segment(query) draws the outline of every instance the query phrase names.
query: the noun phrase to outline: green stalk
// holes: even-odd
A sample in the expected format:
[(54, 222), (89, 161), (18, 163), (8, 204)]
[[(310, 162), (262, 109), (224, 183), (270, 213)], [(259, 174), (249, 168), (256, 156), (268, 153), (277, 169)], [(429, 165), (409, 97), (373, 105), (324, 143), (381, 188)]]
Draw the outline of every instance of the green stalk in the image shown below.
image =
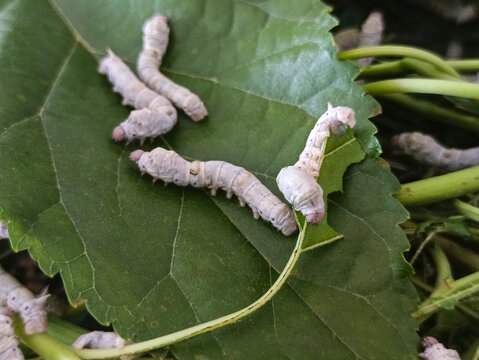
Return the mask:
[(429, 52), (416, 48), (404, 46), (375, 46), (373, 47), (365, 47), (346, 51), (338, 54), (338, 58), (351, 60), (368, 57), (381, 56), (386, 56), (407, 57), (424, 61), (430, 63), (443, 72), (456, 78), (460, 78), (460, 75), (449, 65), (441, 58)]
[(449, 288), (449, 284), (454, 281), (451, 270), (449, 262), (446, 255), (440, 246), (434, 244), (431, 251), (436, 267), (437, 274), (436, 281), (436, 287), (432, 295), (433, 295), (438, 291), (445, 288)]
[(449, 285), (435, 291), (431, 295), (426, 301), (422, 303), (416, 311), (412, 313), (412, 316), (417, 319), (424, 319), (441, 308), (448, 309), (454, 308), (458, 301), (463, 299), (479, 291), (479, 272), (474, 273), (452, 282), (448, 284)]
[(399, 60), (395, 61), (385, 62), (379, 64), (375, 64), (368, 66), (360, 68), (360, 78), (372, 78), (388, 76), (387, 77), (393, 76), (404, 75), (408, 73), (409, 69), (404, 66), (403, 60)]
[(479, 133), (479, 118), (471, 115), (467, 115), (458, 111), (441, 107), (429, 101), (420, 99), (404, 94), (386, 94), (384, 95), (378, 94), (378, 96), (384, 99), (398, 104), (408, 109), (419, 113), (427, 117), (441, 122), (448, 125), (455, 126), (478, 133)]
[(434, 66), (419, 60), (410, 58), (405, 58), (401, 60), (404, 67), (413, 71), (420, 75), (435, 79), (439, 79), (457, 81), (465, 81), (461, 78), (458, 78), (454, 76), (449, 75), (443, 72), (438, 70)]
[(475, 99), (479, 99), (479, 84), (447, 80), (425, 79), (417, 79), (404, 78), (398, 79), (386, 80), (370, 83), (364, 85), (365, 90), (371, 95), (381, 95), (391, 93), (417, 93), (445, 95)]
[(437, 236), (435, 240), (438, 245), (442, 248), (447, 255), (463, 265), (474, 271), (479, 271), (479, 255), (476, 254), (468, 249), (445, 237), (441, 236)]
[(447, 65), (448, 65), (458, 71), (471, 72), (475, 72), (479, 71), (479, 59), (468, 59), (464, 60), (449, 60), (445, 61)]
[(455, 201), (454, 199), (454, 205), (461, 215), (463, 215), (468, 218), (473, 220), (479, 222), (479, 208), (476, 207), (456, 199)]
[(156, 349), (212, 331), (216, 329), (236, 322), (252, 313), (264, 305), (278, 292), (289, 276), (293, 268), (300, 256), (307, 224), (305, 224), (298, 237), (296, 244), (290, 257), (285, 267), (275, 282), (267, 292), (257, 300), (243, 309), (210, 321), (185, 329), (163, 336), (150, 340), (126, 346), (120, 349), (73, 349), (77, 355), (84, 359), (102, 359), (118, 357), (122, 355), (139, 354)]
[(402, 185), (400, 190), (395, 196), (405, 207), (435, 202), (458, 197), (465, 194), (479, 191), (479, 166), (444, 175), (404, 184)]
[(44, 360), (80, 360), (80, 357), (77, 356), (72, 348), (61, 343), (44, 333), (39, 333), (31, 335), (25, 334), (22, 321), (19, 318), (17, 314), (13, 318), (13, 322), (16, 334), (21, 340), (24, 343)]

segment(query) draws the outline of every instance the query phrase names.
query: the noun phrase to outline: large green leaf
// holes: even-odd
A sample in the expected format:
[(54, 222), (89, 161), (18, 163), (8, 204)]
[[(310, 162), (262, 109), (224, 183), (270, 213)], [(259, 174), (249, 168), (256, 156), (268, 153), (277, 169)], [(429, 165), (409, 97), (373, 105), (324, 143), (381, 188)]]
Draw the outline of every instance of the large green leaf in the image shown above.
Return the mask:
[[(108, 46), (133, 65), (141, 45), (141, 24), (158, 10), (170, 18), (171, 38), (162, 69), (176, 81), (198, 93), (209, 109), (210, 117), (196, 124), (181, 114), (176, 128), (151, 146), (171, 147), (187, 158), (226, 160), (251, 170), (276, 194), (275, 177), (281, 167), (295, 162), (309, 131), (328, 103), (354, 107), (359, 121), (353, 136), (331, 140), (321, 179), (327, 193), (342, 189), (341, 176), (346, 167), (364, 156), (360, 149), (373, 149), (375, 128), (366, 118), (377, 110), (376, 103), (351, 81), (358, 73), (352, 64), (337, 62), (329, 30), (336, 24), (320, 0), (240, 0), (75, 1), (7, 0), (0, 2), (0, 159), (3, 171), (0, 175), (0, 217), (8, 219), (12, 245), (17, 249), (28, 249), (47, 274), (61, 273), (71, 302), (86, 302), (89, 310), (101, 323), (111, 323), (122, 336), (140, 340), (177, 330), (240, 309), (258, 298), (273, 282), (293, 247), (294, 237), (284, 237), (266, 222), (253, 220), (250, 210), (220, 196), (212, 197), (205, 191), (170, 186), (166, 189), (141, 177), (126, 155), (138, 146), (123, 147), (110, 141), (111, 130), (131, 111), (122, 106), (105, 78), (96, 73), (97, 61)], [(409, 244), (397, 225), (407, 214), (389, 195), (399, 188), (395, 178), (375, 160), (369, 159), (350, 167), (344, 181), (344, 195), (337, 193), (329, 199), (328, 223), (345, 237), (336, 243), (303, 253), (292, 279), (268, 305), (240, 323), (170, 347), (178, 359), (353, 359), (403, 359), (417, 351), (414, 324), (409, 314), (416, 302), (415, 292), (404, 277), (408, 269), (401, 255)], [(319, 226), (307, 235), (310, 246), (330, 238)]]

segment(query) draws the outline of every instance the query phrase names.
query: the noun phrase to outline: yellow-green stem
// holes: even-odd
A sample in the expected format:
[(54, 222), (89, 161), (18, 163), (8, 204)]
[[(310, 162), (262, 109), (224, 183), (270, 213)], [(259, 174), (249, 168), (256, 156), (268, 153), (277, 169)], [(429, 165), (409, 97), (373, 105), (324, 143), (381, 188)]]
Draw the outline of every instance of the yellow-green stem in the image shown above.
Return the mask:
[(77, 355), (84, 359), (104, 359), (118, 357), (122, 355), (137, 354), (142, 353), (156, 349), (212, 331), (216, 329), (236, 322), (252, 313), (264, 305), (278, 292), (289, 276), (300, 255), (307, 224), (305, 224), (298, 237), (297, 242), (289, 259), (283, 270), (269, 290), (253, 303), (238, 311), (204, 323), (163, 336), (150, 340), (126, 346), (120, 349), (73, 349)]
[(433, 65), (438, 69), (443, 72), (457, 78), (461, 77), (454, 69), (438, 56), (424, 50), (412, 47), (402, 46), (387, 45), (385, 46), (379, 46), (359, 48), (343, 52), (338, 54), (338, 59), (346, 59), (350, 60), (367, 57), (384, 56), (407, 57), (424, 61)]
[(403, 184), (400, 190), (395, 196), (404, 206), (408, 207), (435, 202), (443, 200), (455, 198), (462, 195), (479, 191), (479, 166), (451, 173), (414, 182)]
[(425, 79), (420, 79), (403, 78), (399, 79), (386, 80), (369, 83), (364, 85), (365, 90), (372, 96), (396, 93), (421, 93), (428, 94), (445, 95), (468, 98), (475, 99), (479, 99), (479, 84), (475, 84), (463, 82), (447, 80)]

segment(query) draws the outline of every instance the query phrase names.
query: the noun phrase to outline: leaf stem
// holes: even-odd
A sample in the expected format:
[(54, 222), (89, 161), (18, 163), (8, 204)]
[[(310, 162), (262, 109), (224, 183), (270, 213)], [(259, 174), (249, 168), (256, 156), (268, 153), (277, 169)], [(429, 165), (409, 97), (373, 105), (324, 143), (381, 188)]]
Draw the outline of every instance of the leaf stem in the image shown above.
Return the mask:
[(402, 46), (375, 46), (373, 47), (365, 47), (346, 51), (338, 54), (338, 58), (352, 60), (360, 58), (378, 56), (384, 56), (407, 57), (424, 61), (430, 63), (443, 72), (456, 78), (460, 78), (460, 76), (454, 69), (438, 56), (424, 50), (412, 47)]
[(83, 359), (102, 359), (118, 357), (122, 355), (137, 354), (146, 352), (188, 339), (198, 335), (206, 333), (227, 325), (235, 323), (252, 313), (267, 303), (281, 288), (289, 276), (293, 268), (300, 256), (307, 224), (305, 224), (298, 237), (296, 244), (290, 257), (285, 267), (272, 286), (257, 300), (243, 309), (210, 321), (160, 337), (146, 341), (126, 346), (120, 349), (73, 349), (74, 352)]
[(369, 83), (364, 85), (365, 90), (372, 96), (394, 93), (417, 93), (445, 95), (475, 99), (479, 99), (479, 84), (470, 83), (451, 80), (421, 79), (402, 78), (398, 79), (385, 80)]
[(474, 116), (465, 114), (458, 111), (439, 106), (429, 101), (420, 99), (406, 94), (377, 94), (382, 98), (400, 105), (408, 109), (421, 114), (427, 117), (441, 122), (448, 125), (456, 126), (461, 128), (479, 133), (479, 118)]
[(459, 211), (460, 214), (466, 217), (475, 221), (479, 222), (479, 208), (476, 207), (456, 199), (455, 201), (454, 199), (454, 204), (455, 208)]
[(471, 72), (475, 72), (479, 71), (479, 59), (465, 59), (463, 60), (449, 60), (445, 61), (448, 65), (458, 71)]
[(395, 196), (403, 205), (407, 207), (430, 203), (458, 197), (465, 194), (479, 191), (479, 166), (455, 172), (448, 174), (434, 177), (409, 183), (403, 184), (400, 190)]
[(434, 291), (428, 299), (421, 304), (417, 310), (412, 313), (412, 316), (417, 319), (423, 319), (436, 311), (440, 308), (451, 309), (455, 306), (458, 301), (467, 297), (479, 291), (479, 271), (449, 283), (447, 287), (443, 287)]

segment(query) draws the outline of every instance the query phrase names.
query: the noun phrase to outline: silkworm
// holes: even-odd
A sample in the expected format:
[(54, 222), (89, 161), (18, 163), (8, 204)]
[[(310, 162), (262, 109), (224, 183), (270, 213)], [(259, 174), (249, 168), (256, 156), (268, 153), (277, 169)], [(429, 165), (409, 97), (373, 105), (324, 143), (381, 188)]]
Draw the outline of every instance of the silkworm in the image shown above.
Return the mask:
[(0, 294), (6, 295), (8, 307), (14, 311), (19, 313), (24, 323), (26, 334), (32, 334), (46, 331), (47, 321), (47, 315), (44, 306), (44, 304), (49, 295), (47, 295), (36, 297), (27, 289), (16, 280), (15, 278), (0, 267)]
[[(381, 44), (384, 28), (384, 23), (382, 13), (378, 12), (372, 12), (365, 21), (362, 25), (360, 34), (358, 47), (360, 48), (363, 47), (376, 46)], [(374, 58), (371, 57), (359, 59), (355, 62), (362, 67), (369, 66), (373, 62)]]
[(283, 203), (250, 172), (241, 167), (222, 161), (208, 161), (204, 162), (198, 161), (189, 162), (173, 151), (166, 150), (162, 148), (157, 148), (148, 153), (138, 149), (130, 154), (130, 159), (136, 162), (142, 173), (148, 173), (153, 177), (153, 181), (160, 179), (166, 183), (173, 183), (179, 186), (186, 186), (190, 185), (197, 188), (205, 187), (211, 189), (211, 193), (214, 197), (219, 187), (226, 192), (227, 198), (231, 198), (233, 194), (237, 196), (242, 207), (247, 204), (251, 207), (255, 220), (261, 217), (265, 220), (270, 222), (285, 235), (290, 235), (297, 229), (294, 215), (289, 207)]
[[(123, 338), (113, 332), (93, 331), (79, 336), (76, 340), (72, 345), (73, 348), (80, 349), (85, 348), (96, 349), (119, 348), (123, 348), (127, 343)], [(135, 357), (134, 355), (125, 355), (120, 357), (121, 360), (126, 360), (131, 359)]]
[(7, 299), (5, 295), (0, 294), (0, 360), (23, 360), (24, 358), (22, 352), (19, 350), (18, 345), (19, 342), (15, 335), (15, 333), (12, 322), (11, 317), (13, 313), (11, 309), (6, 306)]
[(394, 137), (392, 141), (394, 145), (415, 159), (425, 164), (440, 167), (452, 171), (458, 170), (479, 165), (479, 147), (472, 148), (465, 150), (450, 148), (445, 148), (430, 136), (417, 132), (403, 133)]
[(276, 179), (279, 188), (288, 202), (292, 204), (294, 208), (302, 213), (306, 218), (307, 222), (314, 224), (320, 223), (324, 217), (325, 209), (322, 189), (316, 180), (319, 175), (321, 164), (325, 154), (326, 140), (330, 136), (330, 132), (337, 135), (342, 135), (346, 125), (352, 127), (356, 124), (354, 111), (348, 107), (334, 107), (328, 102), (328, 109), (318, 120), (308, 137), (305, 148), (300, 155), (298, 162), (292, 166), (285, 167), (281, 170)]
[(443, 344), (439, 343), (438, 340), (433, 337), (426, 337), (422, 339), (422, 344), (425, 348), (425, 352), (419, 354), (423, 359), (428, 360), (460, 360), (459, 353), (455, 350), (445, 348)]
[(9, 238), (7, 227), (8, 223), (7, 221), (2, 221), (4, 222), (0, 222), (0, 239), (4, 239)]
[(182, 110), (195, 121), (203, 119), (208, 113), (206, 107), (197, 95), (193, 94), (190, 90), (175, 83), (160, 72), (159, 68), (168, 43), (169, 29), (166, 16), (161, 15), (155, 15), (151, 19), (147, 20), (143, 27), (143, 48), (138, 58), (137, 64), (137, 68), (140, 79), (144, 81), (147, 85), (158, 93), (168, 98), (176, 106)]
[(141, 143), (147, 138), (154, 138), (170, 131), (175, 125), (177, 121), (177, 112), (169, 100), (150, 89), (138, 79), (123, 61), (110, 50), (108, 50), (108, 56), (100, 61), (98, 72), (105, 74), (113, 85), (113, 90), (121, 94), (123, 98), (123, 105), (130, 105), (138, 109), (131, 112), (128, 118), (113, 130), (112, 138), (116, 141), (121, 141), (125, 139), (129, 142), (135, 139), (139, 139)]

